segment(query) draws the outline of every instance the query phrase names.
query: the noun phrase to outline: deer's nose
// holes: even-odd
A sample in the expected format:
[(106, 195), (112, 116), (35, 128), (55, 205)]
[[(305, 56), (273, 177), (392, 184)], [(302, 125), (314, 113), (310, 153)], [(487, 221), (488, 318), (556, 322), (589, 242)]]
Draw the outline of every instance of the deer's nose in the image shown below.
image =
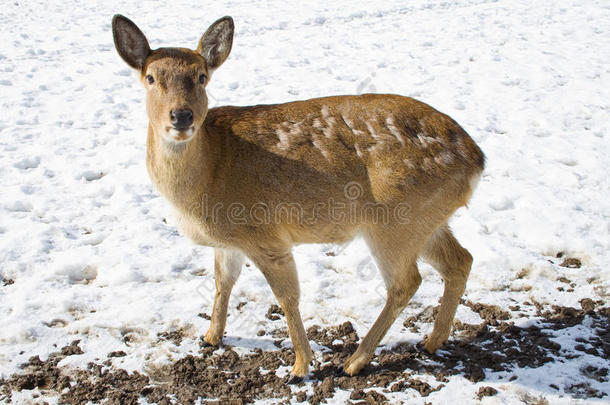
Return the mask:
[(193, 112), (189, 109), (179, 109), (170, 111), (170, 117), (172, 125), (177, 129), (186, 129), (190, 127), (193, 123)]

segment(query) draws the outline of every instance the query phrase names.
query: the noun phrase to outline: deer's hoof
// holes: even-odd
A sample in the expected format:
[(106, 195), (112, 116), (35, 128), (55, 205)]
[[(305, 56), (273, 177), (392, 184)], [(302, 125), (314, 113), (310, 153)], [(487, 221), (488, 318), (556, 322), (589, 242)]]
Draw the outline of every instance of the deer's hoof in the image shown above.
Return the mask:
[(359, 355), (357, 352), (350, 356), (344, 364), (344, 370), (347, 375), (353, 376), (359, 373), (362, 369), (369, 361), (368, 356)]
[(442, 345), (445, 341), (442, 339), (432, 337), (428, 337), (424, 340), (423, 345), (427, 352), (431, 354), (435, 353)]
[(304, 362), (299, 362), (298, 360), (293, 366), (291, 374), (296, 377), (300, 378), (304, 378), (309, 372), (309, 364)]
[(219, 335), (215, 334), (210, 330), (208, 330), (204, 337), (204, 341), (210, 345), (214, 346), (218, 346), (221, 340), (222, 336), (217, 336)]

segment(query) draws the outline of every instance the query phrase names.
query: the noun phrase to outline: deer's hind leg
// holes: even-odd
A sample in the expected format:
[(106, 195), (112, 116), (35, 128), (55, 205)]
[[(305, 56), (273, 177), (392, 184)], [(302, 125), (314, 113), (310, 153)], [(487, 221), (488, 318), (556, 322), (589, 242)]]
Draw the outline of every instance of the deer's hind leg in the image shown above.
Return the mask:
[(386, 303), (376, 321), (355, 352), (344, 364), (344, 371), (350, 375), (355, 375), (371, 360), (377, 346), (397, 317), (406, 306), (420, 285), (422, 280), (417, 267), (416, 261), (419, 253), (429, 234), (425, 227), (420, 228), (409, 225), (398, 225), (391, 227), (376, 225), (364, 236), (386, 284), (387, 294)]
[(435, 231), (427, 241), (421, 254), (422, 258), (438, 270), (444, 282), (444, 291), (441, 301), (441, 305), (435, 320), (434, 328), (430, 336), (424, 341), (424, 346), (428, 352), (433, 353), (448, 339), (455, 314), (459, 301), (465, 289), (473, 259), (469, 252), (461, 246), (452, 233), (447, 224), (444, 224)]

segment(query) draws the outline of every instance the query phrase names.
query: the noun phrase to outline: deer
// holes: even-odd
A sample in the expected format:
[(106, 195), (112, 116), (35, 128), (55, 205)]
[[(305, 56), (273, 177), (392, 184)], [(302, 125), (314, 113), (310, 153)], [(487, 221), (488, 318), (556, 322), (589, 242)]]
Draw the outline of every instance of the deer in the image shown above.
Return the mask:
[[(370, 94), (334, 96), (276, 104), (208, 108), (207, 87), (216, 70), (225, 62), (233, 46), (234, 22), (228, 15), (215, 21), (199, 39), (197, 48), (162, 47), (152, 50), (143, 32), (130, 19), (118, 14), (112, 18), (113, 40), (118, 54), (138, 75), (145, 89), (148, 120), (146, 166), (153, 185), (174, 209), (178, 230), (196, 244), (213, 247), (215, 293), (210, 324), (203, 340), (214, 347), (223, 339), (230, 296), (246, 258), (260, 270), (283, 311), (295, 355), (291, 374), (297, 378), (306, 377), (313, 355), (299, 310), (300, 288), (292, 247), (301, 244), (344, 244), (359, 236), (364, 239), (386, 286), (386, 304), (353, 354), (343, 363), (346, 375), (355, 376), (370, 362), (384, 335), (402, 312), (422, 282), (416, 261), (421, 258), (440, 272), (444, 288), (432, 332), (422, 343), (427, 352), (434, 353), (449, 337), (456, 309), (464, 292), (474, 257), (456, 240), (448, 223), (456, 209), (467, 205), (483, 171), (486, 157), (471, 137), (452, 118), (413, 98), (391, 94)], [(387, 215), (371, 215), (381, 211)]]

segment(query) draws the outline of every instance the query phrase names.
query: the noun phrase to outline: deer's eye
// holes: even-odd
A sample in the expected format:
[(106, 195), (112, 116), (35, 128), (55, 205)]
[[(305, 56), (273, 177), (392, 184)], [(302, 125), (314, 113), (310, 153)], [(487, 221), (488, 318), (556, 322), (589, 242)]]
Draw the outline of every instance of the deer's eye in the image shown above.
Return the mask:
[(203, 74), (201, 74), (198, 79), (198, 80), (200, 84), (204, 84), (206, 80), (206, 76)]
[(146, 78), (146, 79), (148, 83), (149, 84), (153, 84), (155, 80), (154, 79), (151, 75), (147, 75)]

